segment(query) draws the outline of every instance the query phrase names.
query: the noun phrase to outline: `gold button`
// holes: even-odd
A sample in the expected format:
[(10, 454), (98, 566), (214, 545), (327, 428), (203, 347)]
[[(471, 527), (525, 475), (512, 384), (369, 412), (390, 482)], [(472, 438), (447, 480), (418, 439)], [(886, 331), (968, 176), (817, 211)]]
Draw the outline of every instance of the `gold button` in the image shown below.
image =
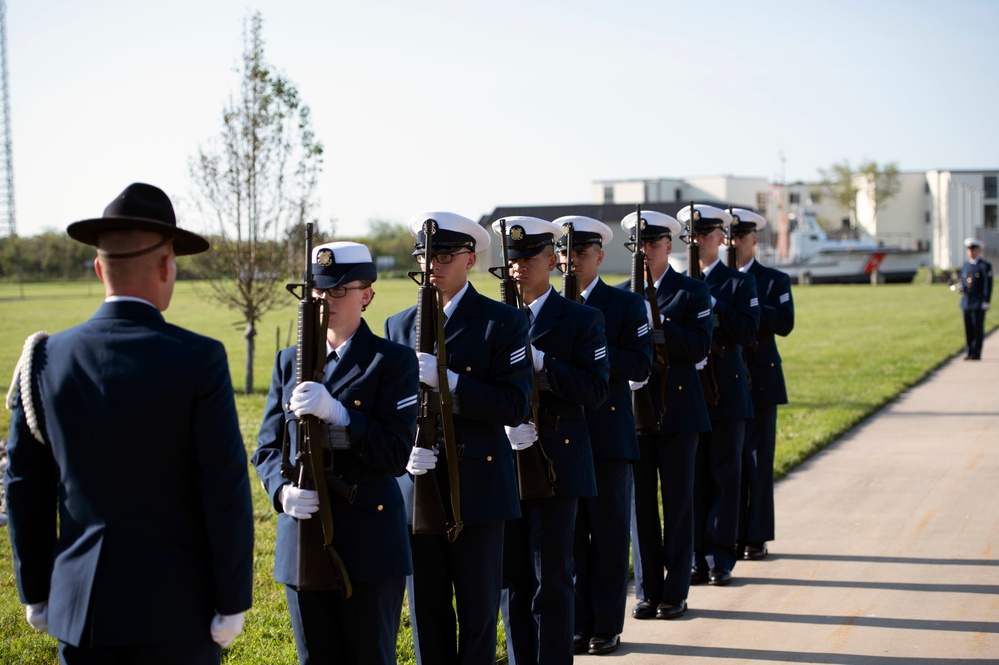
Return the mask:
[(377, 511), (383, 511), (384, 507), (382, 504), (379, 504), (377, 507)]
[(775, 363), (771, 362), (770, 366), (773, 367), (775, 367)]
[(665, 321), (671, 321), (671, 318), (666, 316)]
[(739, 376), (737, 373), (735, 376), (736, 380), (737, 378), (738, 380)]
[(615, 406), (611, 406), (610, 410), (615, 412), (616, 408)]
[(570, 440), (568, 438), (564, 440), (565, 445), (570, 443)]
[(678, 385), (678, 391), (682, 391), (683, 387), (681, 384), (679, 387)]
[(490, 456), (487, 456), (486, 460), (488, 461), (486, 462), (491, 462), (493, 458), (492, 458), (491, 454)]
[(354, 400), (354, 406), (361, 406), (361, 401), (359, 400)]
[(472, 370), (473, 369), (469, 366), (466, 367), (466, 372), (471, 372)]

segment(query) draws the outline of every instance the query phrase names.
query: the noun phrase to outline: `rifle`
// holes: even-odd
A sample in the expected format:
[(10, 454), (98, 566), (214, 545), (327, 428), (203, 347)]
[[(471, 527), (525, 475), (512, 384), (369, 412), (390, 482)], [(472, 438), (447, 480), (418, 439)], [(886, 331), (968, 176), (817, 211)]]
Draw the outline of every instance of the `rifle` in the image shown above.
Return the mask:
[(632, 259), (631, 284), (632, 291), (640, 294), (650, 307), (652, 316), (653, 362), (652, 371), (657, 377), (660, 388), (659, 408), (657, 410), (648, 384), (632, 392), (632, 402), (637, 432), (644, 434), (659, 432), (666, 408), (665, 399), (665, 381), (669, 368), (669, 360), (656, 292), (654, 288), (651, 272), (642, 249), (642, 233), (644, 220), (641, 216), (641, 205), (636, 205), (635, 242)]
[(413, 534), (446, 534), (448, 542), (454, 542), (463, 528), (460, 510), (459, 461), (452, 417), (452, 402), (447, 379), (447, 361), (444, 337), (443, 295), (439, 289), (431, 283), (432, 239), (436, 229), (436, 221), (429, 219), (424, 222), (425, 258), (423, 270), (409, 273), (414, 282), (420, 275), (417, 306), (415, 347), (419, 353), (433, 353), (436, 346), (439, 391), (437, 393), (428, 385), (421, 383), (419, 390), (419, 407), (416, 432), (416, 446), (434, 449), (438, 442), (438, 414), (441, 422), (441, 433), (448, 470), (450, 500), (453, 520), (448, 521), (434, 470), (429, 470), (424, 474), (414, 476), (414, 501)]
[[(531, 413), (524, 422), (534, 422), (538, 437), (537, 443), (527, 449), (515, 451), (519, 495), (522, 500), (545, 498), (553, 496), (556, 482), (556, 475), (551, 459), (545, 454), (541, 443), (538, 425), (540, 412), (540, 402), (537, 376), (533, 371), (532, 362), (532, 384)], [(523, 309), (522, 295), (509, 271), (508, 246), (505, 220), (500, 220), (502, 244), (502, 266), (488, 268), (489, 272), (500, 279), (500, 300), (505, 304), (518, 309)]]
[[(701, 270), (699, 262), (699, 250), (696, 239), (696, 233), (694, 229), (695, 214), (694, 203), (690, 201), (690, 215), (686, 232), (687, 248), (688, 275), (699, 280), (703, 280), (704, 276)], [(706, 402), (710, 406), (717, 406), (719, 399), (718, 388), (713, 366), (710, 348), (706, 357), (707, 365), (698, 372), (702, 389)]]
[[(319, 509), (316, 518), (298, 521), (298, 554), (296, 588), (312, 590), (339, 590), (343, 598), (350, 598), (352, 587), (344, 562), (332, 545), (334, 530), (330, 490), (351, 504), (356, 494), (356, 486), (349, 486), (340, 477), (333, 474), (333, 451), (350, 449), (345, 427), (330, 426), (311, 414), (298, 419), (295, 440), (296, 458), (293, 466), (290, 460), (290, 419), (286, 421), (282, 451), (281, 475), (300, 488), (318, 491)], [(314, 281), (311, 264), (313, 223), (306, 223), (306, 264), (303, 284), (286, 284), (287, 291), (299, 298), (296, 362), (296, 385), (306, 381), (322, 382), (326, 357), (326, 332), (330, 313), (324, 299), (313, 297)]]
[(737, 220), (732, 214), (732, 206), (729, 206), (728, 212), (732, 218), (728, 231), (728, 249), (726, 258), (728, 267), (738, 271), (738, 265), (737, 260), (736, 249), (734, 245), (735, 231)]
[(573, 262), (572, 258), (574, 241), (574, 228), (572, 222), (567, 222), (564, 227), (566, 242), (566, 265), (562, 277), (562, 290), (561, 295), (565, 298), (577, 303), (582, 301), (578, 279), (572, 270), (573, 266)]

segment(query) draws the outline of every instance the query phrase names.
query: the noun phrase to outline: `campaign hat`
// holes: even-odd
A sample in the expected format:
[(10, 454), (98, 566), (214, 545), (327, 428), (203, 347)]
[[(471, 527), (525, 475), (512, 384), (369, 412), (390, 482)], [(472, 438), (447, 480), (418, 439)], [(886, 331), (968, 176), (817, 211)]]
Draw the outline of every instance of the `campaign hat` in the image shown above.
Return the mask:
[(198, 254), (209, 249), (210, 243), (203, 237), (178, 227), (175, 212), (169, 197), (160, 188), (144, 183), (134, 183), (126, 187), (105, 209), (102, 217), (83, 220), (71, 223), (66, 230), (71, 238), (88, 245), (97, 245), (100, 233), (112, 230), (142, 230), (158, 233), (172, 240), (175, 254), (179, 256)]

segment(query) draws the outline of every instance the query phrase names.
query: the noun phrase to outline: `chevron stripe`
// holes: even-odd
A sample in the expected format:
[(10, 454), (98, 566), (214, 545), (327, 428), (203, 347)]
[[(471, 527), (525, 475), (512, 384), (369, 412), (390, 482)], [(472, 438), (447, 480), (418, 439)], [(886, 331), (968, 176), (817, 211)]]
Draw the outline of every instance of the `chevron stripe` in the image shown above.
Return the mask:
[(782, 304), (788, 302), (790, 299), (790, 293), (785, 293), (780, 296), (779, 301)]
[(646, 323), (639, 326), (637, 330), (637, 336), (640, 337), (644, 336), (649, 333), (649, 325)]
[(697, 314), (698, 319), (706, 317), (710, 315), (711, 311), (712, 310), (708, 309), (702, 311)]
[(758, 298), (752, 298), (750, 302), (750, 307), (758, 307), (759, 305)]
[(526, 358), (526, 347), (522, 347), (511, 353), (510, 358), (510, 364), (514, 365), (520, 362)]
[(419, 396), (415, 394), (411, 396), (397, 402), (397, 410), (401, 410), (406, 408), (417, 404), (418, 397)]
[(606, 355), (606, 346), (599, 348), (595, 350), (594, 357), (595, 360), (603, 359)]

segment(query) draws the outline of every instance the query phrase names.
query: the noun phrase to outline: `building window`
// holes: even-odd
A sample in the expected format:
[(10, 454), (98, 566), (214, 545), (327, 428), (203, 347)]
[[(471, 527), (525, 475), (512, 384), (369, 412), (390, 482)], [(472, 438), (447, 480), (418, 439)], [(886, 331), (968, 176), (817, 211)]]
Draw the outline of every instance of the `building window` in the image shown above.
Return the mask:
[(984, 206), (984, 211), (983, 222), (985, 227), (993, 229), (999, 228), (999, 219), (997, 219), (997, 205), (993, 204), (988, 204)]
[(984, 176), (984, 198), (991, 199), (997, 198), (997, 176), (994, 175), (990, 176)]
[(682, 200), (682, 193), (683, 193), (681, 188), (675, 188), (674, 197), (674, 201), (678, 202)]
[(789, 204), (793, 205), (800, 204), (800, 192), (789, 192)]
[(604, 204), (614, 204), (614, 187), (611, 185), (605, 185), (604, 188)]
[(766, 211), (767, 207), (768, 199), (768, 194), (765, 192), (758, 192), (756, 196), (756, 209), (759, 211)]

